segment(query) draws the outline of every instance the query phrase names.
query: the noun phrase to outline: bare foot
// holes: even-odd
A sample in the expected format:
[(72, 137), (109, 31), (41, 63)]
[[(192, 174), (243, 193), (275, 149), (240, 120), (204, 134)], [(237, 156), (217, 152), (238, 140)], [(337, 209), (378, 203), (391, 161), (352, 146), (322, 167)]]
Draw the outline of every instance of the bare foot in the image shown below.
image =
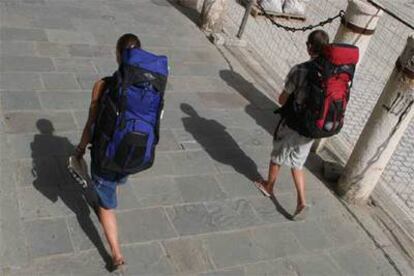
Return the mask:
[(118, 271), (123, 272), (123, 267), (125, 264), (125, 259), (121, 256), (117, 257), (114, 257), (112, 260), (112, 270), (114, 271)]
[(269, 186), (267, 182), (263, 180), (259, 180), (261, 181), (255, 181), (254, 183), (257, 188), (258, 189), (262, 192), (264, 196), (269, 197), (271, 197), (273, 195), (273, 191), (269, 188)]
[(306, 219), (307, 216), (309, 211), (309, 206), (305, 205), (299, 205), (296, 210), (293, 216), (293, 220), (298, 221), (300, 221)]

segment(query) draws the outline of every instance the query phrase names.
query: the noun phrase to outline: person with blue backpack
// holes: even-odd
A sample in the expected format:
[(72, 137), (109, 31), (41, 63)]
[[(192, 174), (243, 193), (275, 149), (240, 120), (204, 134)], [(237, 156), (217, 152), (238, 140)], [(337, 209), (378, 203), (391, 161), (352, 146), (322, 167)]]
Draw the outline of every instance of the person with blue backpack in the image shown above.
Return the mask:
[(96, 200), (91, 203), (98, 216), (111, 250), (113, 269), (117, 269), (125, 263), (119, 243), (117, 222), (114, 210), (117, 206), (117, 192), (119, 185), (126, 182), (128, 175), (142, 171), (151, 167), (154, 160), (155, 148), (159, 139), (159, 127), (168, 72), (168, 61), (166, 56), (158, 56), (143, 50), (139, 38), (133, 34), (124, 34), (118, 40), (116, 47), (116, 57), (119, 67), (113, 75), (99, 80), (94, 84), (88, 118), (75, 154), (77, 160), (81, 160), (88, 145), (91, 144), (91, 182), (89, 186), (93, 190)]

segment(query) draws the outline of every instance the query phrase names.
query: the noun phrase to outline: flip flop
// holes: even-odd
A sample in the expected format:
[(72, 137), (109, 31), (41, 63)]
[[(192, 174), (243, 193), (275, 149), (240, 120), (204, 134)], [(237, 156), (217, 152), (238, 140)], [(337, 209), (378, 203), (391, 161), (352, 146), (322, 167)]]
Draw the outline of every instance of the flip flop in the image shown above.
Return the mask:
[(83, 188), (87, 188), (90, 181), (90, 178), (87, 171), (88, 171), (86, 162), (83, 158), (79, 159), (74, 156), (70, 156), (68, 162), (68, 170), (71, 175), (76, 182), (80, 184)]
[(263, 195), (267, 197), (271, 197), (271, 194), (268, 192), (266, 190), (263, 186), (262, 183), (261, 183), (257, 181), (254, 182), (254, 183), (256, 187)]

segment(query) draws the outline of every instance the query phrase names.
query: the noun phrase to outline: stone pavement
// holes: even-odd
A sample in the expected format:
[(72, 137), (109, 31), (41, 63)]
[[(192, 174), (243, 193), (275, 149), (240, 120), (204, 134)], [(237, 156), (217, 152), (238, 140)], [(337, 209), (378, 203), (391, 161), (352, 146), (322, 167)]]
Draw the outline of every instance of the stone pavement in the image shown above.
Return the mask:
[(171, 76), (166, 94), (166, 108), (155, 165), (152, 169), (131, 178), (120, 190), (118, 216), (121, 242), (128, 264), (128, 275), (394, 275), (398, 273), (359, 225), (317, 177), (306, 170), (309, 202), (312, 206), (309, 218), (302, 222), (293, 222), (288, 219), (295, 206), (295, 193), (288, 169), (282, 170), (277, 189), (277, 201), (273, 202), (261, 196), (251, 184), (251, 179), (265, 173), (270, 151), (274, 104), (257, 89), (261, 86), (236, 63), (233, 72), (215, 47), (210, 43), (187, 16), (165, 0), (0, 0), (1, 71), (0, 92), (1, 99), (0, 154), (1, 183), (0, 193), (0, 275), (106, 275), (105, 261), (108, 257), (103, 236), (96, 217), (86, 204), (79, 190), (65, 171), (66, 158), (78, 141), (86, 116), (93, 81), (112, 72), (115, 68), (114, 43), (122, 33), (133, 32), (140, 36), (144, 48), (169, 55), (171, 63)]

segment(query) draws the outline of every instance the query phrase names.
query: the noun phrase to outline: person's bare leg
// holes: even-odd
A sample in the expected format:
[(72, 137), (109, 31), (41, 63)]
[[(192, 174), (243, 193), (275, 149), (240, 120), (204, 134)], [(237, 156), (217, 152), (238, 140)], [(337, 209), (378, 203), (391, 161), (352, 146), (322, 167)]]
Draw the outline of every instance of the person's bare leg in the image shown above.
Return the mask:
[(280, 166), (281, 165), (276, 164), (271, 161), (269, 163), (268, 177), (267, 180), (262, 181), (261, 183), (268, 193), (272, 195), (275, 182), (276, 182), (278, 174), (279, 174)]
[(110, 209), (107, 209), (99, 207), (99, 217), (107, 240), (109, 244), (111, 249), (113, 262), (116, 264), (123, 261), (123, 257), (122, 255), (118, 238), (118, 230), (116, 216), (114, 210)]
[(306, 204), (305, 193), (305, 183), (304, 174), (302, 169), (298, 169), (292, 168), (291, 170), (293, 178), (297, 193), (297, 206), (295, 214), (299, 213), (301, 211), (305, 208)]

